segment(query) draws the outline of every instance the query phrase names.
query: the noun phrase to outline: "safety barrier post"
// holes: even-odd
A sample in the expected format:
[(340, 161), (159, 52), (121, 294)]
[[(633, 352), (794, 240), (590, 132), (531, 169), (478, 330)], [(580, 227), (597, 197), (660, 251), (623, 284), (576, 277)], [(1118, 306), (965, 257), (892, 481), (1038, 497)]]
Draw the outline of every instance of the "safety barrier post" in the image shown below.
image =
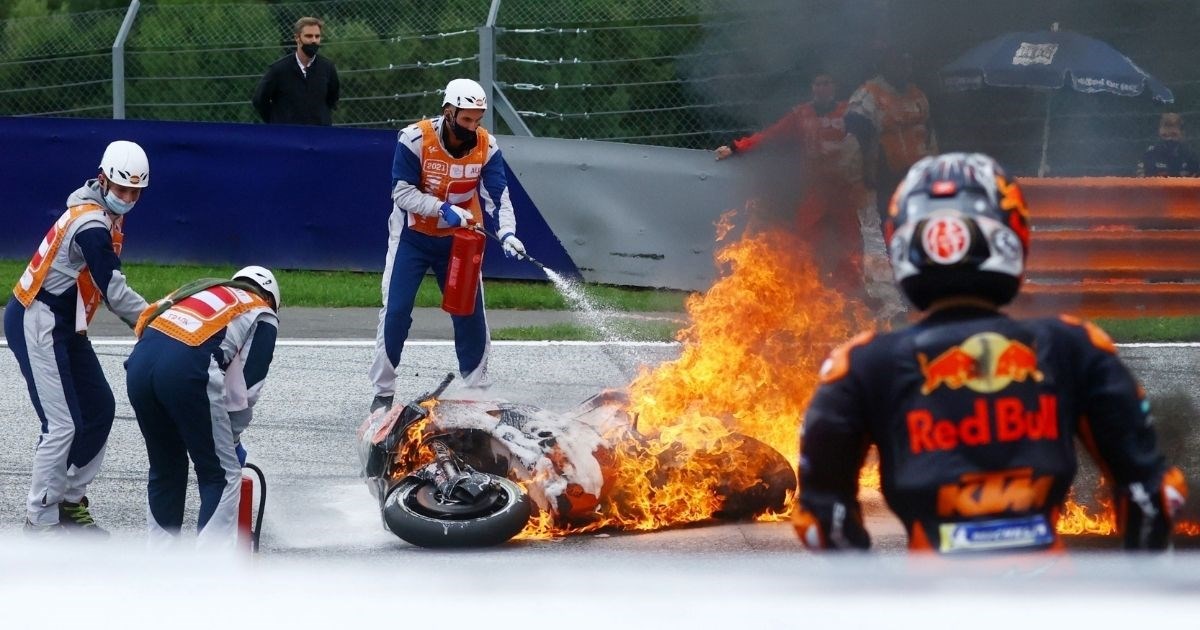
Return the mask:
[(113, 86), (112, 90), (113, 98), (113, 119), (125, 119), (125, 75), (124, 52), (125, 45), (140, 7), (140, 0), (132, 0), (127, 11), (112, 47), (113, 55), (112, 62), (113, 74), (112, 78)]

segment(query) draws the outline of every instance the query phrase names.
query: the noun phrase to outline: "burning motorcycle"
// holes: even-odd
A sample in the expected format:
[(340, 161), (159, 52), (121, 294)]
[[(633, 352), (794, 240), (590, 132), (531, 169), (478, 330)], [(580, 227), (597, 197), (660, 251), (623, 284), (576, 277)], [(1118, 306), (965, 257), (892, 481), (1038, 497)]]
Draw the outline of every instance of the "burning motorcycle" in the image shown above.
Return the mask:
[(364, 478), (379, 503), (385, 528), (412, 544), (427, 547), (468, 547), (500, 544), (529, 528), (527, 535), (551, 536), (603, 529), (650, 529), (705, 520), (736, 520), (785, 511), (795, 490), (795, 475), (789, 463), (774, 449), (751, 437), (734, 433), (707, 439), (701, 447), (690, 446), (678, 436), (670, 439), (640, 435), (621, 392), (609, 391), (593, 396), (565, 415), (531, 406), (500, 401), (451, 400), (440, 398), (454, 377), (451, 373), (435, 390), (391, 411), (374, 413), (359, 429), (359, 449)]

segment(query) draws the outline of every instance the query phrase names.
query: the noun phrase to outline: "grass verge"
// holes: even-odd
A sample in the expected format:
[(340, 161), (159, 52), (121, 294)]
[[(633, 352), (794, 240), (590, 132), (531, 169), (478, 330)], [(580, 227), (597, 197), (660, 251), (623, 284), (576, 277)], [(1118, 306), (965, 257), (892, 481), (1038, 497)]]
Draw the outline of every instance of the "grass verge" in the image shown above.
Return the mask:
[[(282, 288), (284, 306), (321, 307), (378, 307), (380, 303), (380, 272), (278, 270), (277, 274)], [(1133, 319), (1098, 318), (1097, 323), (1119, 342), (1181, 342), (1200, 341), (1200, 315), (1173, 317), (1145, 317)], [(684, 312), (684, 304), (689, 292), (672, 290), (633, 288), (585, 283), (582, 291), (598, 306), (607, 310), (632, 311)], [(131, 263), (123, 266), (131, 285), (149, 299), (157, 299), (185, 283), (200, 277), (229, 277), (237, 268), (233, 266), (156, 265)], [(489, 280), (485, 284), (486, 306), (492, 309), (547, 310), (568, 310), (572, 307), (550, 282)], [(517, 340), (595, 340), (600, 335), (590, 327), (572, 324), (498, 329), (493, 331), (494, 339)], [(681, 324), (662, 322), (625, 321), (616, 326), (618, 334), (625, 339), (643, 341), (671, 341)], [(432, 277), (427, 277), (418, 291), (417, 307), (439, 307), (442, 295)], [(0, 260), (0, 280), (12, 287), (25, 265), (25, 261)]]
[[(274, 270), (280, 282), (284, 306), (328, 307), (378, 307), (381, 303), (381, 274), (377, 272)], [(234, 266), (218, 266), (162, 265), (130, 263), (122, 266), (130, 285), (150, 300), (163, 296), (187, 282), (202, 277), (230, 277), (238, 268)], [(550, 310), (569, 310), (571, 306), (549, 281), (526, 281), (486, 280), (485, 285), (486, 307), (494, 309)], [(645, 289), (586, 284), (583, 290), (590, 299), (606, 310), (682, 312), (688, 292), (662, 289)], [(417, 307), (438, 307), (441, 303), (441, 293), (431, 275), (425, 279), (419, 289), (416, 302)], [(27, 263), (3, 259), (0, 263), (0, 277), (9, 287), (14, 284)]]

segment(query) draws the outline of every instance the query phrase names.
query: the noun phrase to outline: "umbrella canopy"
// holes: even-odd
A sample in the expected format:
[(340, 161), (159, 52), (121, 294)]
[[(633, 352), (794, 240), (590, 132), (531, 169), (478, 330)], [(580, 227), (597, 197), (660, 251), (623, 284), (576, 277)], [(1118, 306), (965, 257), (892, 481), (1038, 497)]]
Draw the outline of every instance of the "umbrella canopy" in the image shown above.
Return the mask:
[(979, 89), (985, 86), (1030, 88), (1047, 90), (1046, 115), (1043, 126), (1039, 178), (1048, 171), (1047, 155), (1052, 91), (1063, 88), (1069, 81), (1073, 90), (1084, 93), (1104, 92), (1124, 96), (1138, 96), (1149, 90), (1153, 100), (1162, 103), (1174, 103), (1174, 96), (1170, 89), (1137, 66), (1133, 61), (1104, 42), (1069, 31), (1059, 31), (1056, 24), (1050, 31), (1018, 32), (1000, 36), (971, 49), (939, 71), (943, 88), (952, 91)]
[(1074, 90), (1085, 93), (1104, 92), (1126, 96), (1138, 96), (1148, 89), (1154, 100), (1163, 103), (1172, 103), (1175, 99), (1170, 89), (1144, 71), (1128, 58), (1104, 42), (1069, 31), (1048, 30), (1037, 32), (1020, 32), (1003, 35), (971, 49), (940, 70), (940, 76), (944, 88), (951, 90), (979, 89), (984, 86), (1060, 89), (1069, 82)]

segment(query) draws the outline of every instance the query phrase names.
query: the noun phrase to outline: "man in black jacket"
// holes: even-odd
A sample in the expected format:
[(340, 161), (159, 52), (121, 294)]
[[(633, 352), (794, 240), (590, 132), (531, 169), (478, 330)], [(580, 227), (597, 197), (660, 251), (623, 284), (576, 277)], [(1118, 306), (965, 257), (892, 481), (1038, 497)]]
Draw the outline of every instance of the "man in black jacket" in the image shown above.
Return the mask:
[(339, 97), (339, 82), (334, 62), (316, 55), (321, 45), (323, 23), (319, 18), (302, 17), (294, 25), (296, 50), (271, 64), (257, 86), (252, 102), (264, 122), (274, 124), (317, 125), (332, 125), (332, 110), (336, 108)]

